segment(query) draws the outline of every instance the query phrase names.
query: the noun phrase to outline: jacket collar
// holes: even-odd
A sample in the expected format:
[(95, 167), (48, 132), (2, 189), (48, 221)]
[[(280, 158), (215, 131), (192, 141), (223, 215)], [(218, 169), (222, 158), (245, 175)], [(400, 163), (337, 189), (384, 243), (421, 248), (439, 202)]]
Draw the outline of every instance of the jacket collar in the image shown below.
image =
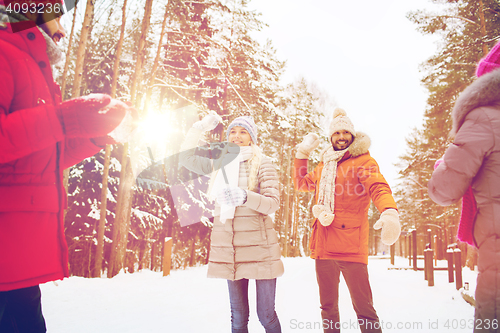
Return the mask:
[(462, 125), (468, 113), (477, 108), (482, 106), (486, 106), (500, 103), (500, 69), (497, 69), (478, 78), (459, 95), (452, 112), (453, 126), (451, 133), (452, 135), (456, 134), (459, 129)]

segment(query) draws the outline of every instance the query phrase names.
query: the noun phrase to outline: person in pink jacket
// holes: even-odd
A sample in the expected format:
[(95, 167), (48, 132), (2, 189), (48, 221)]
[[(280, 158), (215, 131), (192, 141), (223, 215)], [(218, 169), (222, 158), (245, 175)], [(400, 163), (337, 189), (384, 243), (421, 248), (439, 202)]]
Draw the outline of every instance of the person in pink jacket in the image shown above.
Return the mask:
[[(106, 143), (115, 143), (108, 135), (122, 120), (126, 114), (128, 106), (103, 94), (95, 94), (62, 102), (59, 86), (54, 82), (51, 65), (63, 58), (56, 44), (66, 34), (58, 20), (43, 13), (43, 7), (61, 6), (60, 0), (0, 0), (0, 332), (46, 332), (46, 325), (41, 309), (41, 298), (39, 284), (69, 276), (67, 246), (64, 233), (63, 213), (66, 206), (63, 183), (63, 170), (98, 152)], [(15, 12), (24, 3), (39, 9), (23, 13)]]
[(479, 62), (476, 71), (477, 79), (462, 92), (457, 99), (452, 112), (453, 125), (451, 135), (454, 139), (452, 144), (448, 147), (442, 159), (436, 163), (436, 167), (428, 184), (428, 192), (431, 199), (440, 205), (447, 206), (463, 198), (462, 205), (462, 214), (457, 235), (458, 239), (475, 245), (478, 249), (478, 274), (475, 292), (475, 309), (474, 332), (498, 332), (500, 323), (500, 172), (500, 42)]

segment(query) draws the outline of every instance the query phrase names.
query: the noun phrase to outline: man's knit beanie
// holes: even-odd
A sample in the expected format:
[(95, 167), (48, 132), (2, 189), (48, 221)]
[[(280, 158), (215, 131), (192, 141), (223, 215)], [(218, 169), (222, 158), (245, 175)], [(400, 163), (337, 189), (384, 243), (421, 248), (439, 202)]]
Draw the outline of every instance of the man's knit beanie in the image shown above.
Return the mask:
[(333, 114), (333, 119), (329, 127), (329, 138), (331, 141), (331, 136), (336, 132), (342, 130), (346, 130), (350, 132), (353, 136), (354, 137), (356, 133), (354, 129), (354, 127), (351, 121), (347, 116), (346, 111), (341, 108), (338, 107), (334, 109)]

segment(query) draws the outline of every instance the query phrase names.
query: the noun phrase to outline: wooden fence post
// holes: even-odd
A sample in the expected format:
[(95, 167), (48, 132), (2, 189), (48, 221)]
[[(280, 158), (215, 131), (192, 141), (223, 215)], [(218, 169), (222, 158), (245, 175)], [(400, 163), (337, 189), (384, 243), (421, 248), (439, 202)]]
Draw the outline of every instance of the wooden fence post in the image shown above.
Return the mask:
[(437, 266), (437, 260), (439, 255), (440, 249), (438, 243), (438, 237), (439, 236), (435, 235), (433, 237), (433, 242), (434, 246), (432, 247), (434, 250), (434, 265)]
[(172, 259), (171, 261), (172, 249), (172, 237), (166, 237), (165, 240), (164, 247), (163, 268), (163, 276), (168, 276), (170, 273), (171, 265)]
[(455, 273), (456, 277), (456, 289), (459, 290), (462, 286), (462, 269), (461, 254), (461, 250), (457, 248), (457, 249), (454, 250)]
[(428, 286), (434, 286), (434, 270), (433, 261), (434, 251), (430, 248), (425, 250), (424, 251), (424, 259), (425, 269), (424, 267), (425, 273), (425, 278), (428, 282)]
[(412, 236), (413, 260), (413, 267), (414, 271), (417, 271), (417, 232), (414, 228), (411, 232)]
[(412, 254), (411, 248), (412, 250), (412, 244), (411, 233), (410, 233), (406, 236), (407, 240), (407, 255), (409, 262), (409, 266), (413, 265), (412, 264), (412, 257), (411, 252)]
[(427, 282), (428, 280), (428, 252), (429, 248), (426, 248), (424, 251), (424, 278)]
[(433, 247), (432, 240), (432, 231), (431, 229), (427, 229), (427, 243), (430, 249), (434, 248)]
[(449, 283), (453, 283), (454, 281), (454, 273), (453, 260), (454, 252), (452, 248), (448, 248), (446, 252), (448, 264), (448, 271)]
[(443, 236), (443, 232), (441, 231), (435, 236), (436, 250), (436, 258), (437, 260), (441, 260), (445, 258), (445, 250), (444, 243), (442, 238)]
[(395, 244), (394, 244), (390, 246), (390, 255), (391, 265), (394, 265), (395, 263)]

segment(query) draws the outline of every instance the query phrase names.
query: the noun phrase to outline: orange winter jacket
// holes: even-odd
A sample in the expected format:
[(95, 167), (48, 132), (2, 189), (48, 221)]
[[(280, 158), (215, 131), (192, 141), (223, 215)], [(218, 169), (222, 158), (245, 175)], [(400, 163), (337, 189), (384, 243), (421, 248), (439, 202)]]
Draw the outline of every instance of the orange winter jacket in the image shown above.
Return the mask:
[[(368, 152), (371, 141), (365, 134), (358, 132), (348, 151), (338, 163), (335, 185), (335, 202), (334, 219), (331, 225), (325, 227), (316, 219), (313, 223), (310, 241), (311, 259), (331, 259), (354, 262), (368, 263), (368, 239), (369, 233), (368, 212), (371, 199), (377, 208), (381, 212), (387, 209), (397, 209), (390, 187), (380, 172), (378, 165)], [(316, 204), (318, 199), (319, 185), (324, 163), (320, 162), (312, 172), (307, 173), (307, 159), (295, 159), (294, 185), (296, 190), (307, 192), (315, 191)]]

